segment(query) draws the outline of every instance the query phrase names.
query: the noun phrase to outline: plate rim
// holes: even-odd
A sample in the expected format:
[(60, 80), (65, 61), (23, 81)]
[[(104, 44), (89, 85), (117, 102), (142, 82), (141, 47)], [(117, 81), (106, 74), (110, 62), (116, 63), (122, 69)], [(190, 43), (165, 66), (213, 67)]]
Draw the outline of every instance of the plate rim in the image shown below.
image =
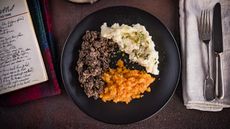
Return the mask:
[[(160, 112), (169, 102), (172, 98), (178, 86), (181, 79), (182, 63), (181, 57), (177, 41), (175, 39), (172, 33), (167, 26), (165, 26), (161, 20), (152, 14), (145, 10), (137, 7), (131, 6), (122, 5), (118, 5), (116, 6), (110, 6), (102, 8), (99, 9), (92, 12), (81, 19), (73, 28), (69, 33), (62, 48), (61, 56), (60, 61), (60, 70), (62, 83), (66, 92), (71, 99), (78, 108), (84, 113), (95, 120), (109, 124), (118, 125), (127, 125), (129, 124), (141, 122), (151, 118), (152, 117)], [(167, 101), (163, 104), (163, 106), (158, 109), (155, 113), (152, 113), (148, 116), (143, 119), (139, 120), (135, 120), (132, 122), (124, 122), (120, 123), (112, 122), (105, 121), (101, 119), (99, 119), (95, 117), (82, 108), (74, 99), (73, 95), (69, 92), (70, 89), (68, 85), (67, 87), (63, 75), (63, 64), (62, 66), (64, 51), (65, 49), (69, 39), (73, 33), (82, 21), (95, 14), (96, 13), (101, 12), (101, 11), (113, 8), (118, 8), (116, 7), (123, 8), (128, 8), (133, 9), (144, 12), (149, 15), (150, 15), (162, 25), (169, 34), (173, 41), (173, 45), (175, 46), (178, 59), (178, 73), (177, 71), (178, 76), (176, 80), (174, 89)]]

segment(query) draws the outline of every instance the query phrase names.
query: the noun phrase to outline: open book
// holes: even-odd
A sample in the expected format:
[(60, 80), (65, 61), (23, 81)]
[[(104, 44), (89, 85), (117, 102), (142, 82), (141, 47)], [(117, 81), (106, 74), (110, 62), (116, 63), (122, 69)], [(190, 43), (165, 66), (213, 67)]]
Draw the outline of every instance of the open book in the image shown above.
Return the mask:
[(37, 39), (35, 33), (29, 11), (26, 0), (1, 0), (0, 3), (0, 94), (6, 93), (12, 91), (37, 84), (48, 80), (47, 74)]

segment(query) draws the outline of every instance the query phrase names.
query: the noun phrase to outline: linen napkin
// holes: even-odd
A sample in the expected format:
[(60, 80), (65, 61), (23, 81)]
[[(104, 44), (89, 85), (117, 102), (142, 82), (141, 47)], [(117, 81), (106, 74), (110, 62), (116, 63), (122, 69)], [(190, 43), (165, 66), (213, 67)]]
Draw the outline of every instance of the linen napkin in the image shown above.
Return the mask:
[[(180, 0), (180, 27), (181, 41), (182, 63), (182, 76), (183, 94), (184, 104), (187, 109), (194, 109), (204, 111), (221, 111), (223, 108), (230, 107), (230, 46), (230, 0)], [(221, 5), (222, 19), (223, 41), (224, 51), (221, 56), (221, 65), (222, 73), (224, 90), (225, 90), (223, 99), (216, 99), (210, 102), (205, 100), (203, 96), (203, 88), (205, 76), (207, 69), (207, 49), (205, 44), (201, 42), (199, 38), (198, 25), (198, 21), (200, 17), (200, 12), (204, 9), (208, 9), (213, 10), (214, 5), (219, 1)], [(211, 65), (211, 75), (215, 80), (215, 72), (214, 65)], [(215, 53), (213, 50), (213, 44), (211, 40), (210, 45), (210, 53)], [(215, 63), (214, 59), (214, 55), (212, 54), (209, 62)]]
[[(41, 16), (48, 17), (49, 17), (48, 7), (47, 2), (48, 4), (47, 0), (27, 0), (28, 4), (33, 23), (39, 43), (43, 58), (46, 68), (49, 79), (48, 81), (25, 88), (5, 94), (1, 95), (0, 98), (0, 105), (5, 106), (11, 106), (21, 104), (30, 101), (50, 96), (56, 95), (61, 93), (61, 91), (56, 77), (56, 73), (54, 69), (53, 59), (52, 56), (52, 52), (50, 48), (55, 46), (53, 46), (49, 44), (54, 44), (53, 40), (47, 38), (53, 38), (46, 35), (47, 30), (46, 32), (45, 28), (49, 29), (49, 33), (51, 33), (51, 24), (50, 19), (45, 19), (43, 22), (43, 17)], [(42, 12), (47, 12), (42, 14)], [(45, 7), (43, 8), (40, 7)]]

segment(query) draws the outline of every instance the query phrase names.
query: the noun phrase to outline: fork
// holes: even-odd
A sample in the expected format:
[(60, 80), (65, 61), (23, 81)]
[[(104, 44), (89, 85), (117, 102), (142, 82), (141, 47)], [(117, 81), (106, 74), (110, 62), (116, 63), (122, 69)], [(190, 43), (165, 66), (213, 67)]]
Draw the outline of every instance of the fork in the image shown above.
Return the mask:
[(208, 10), (202, 10), (201, 13), (201, 15), (199, 23), (199, 34), (200, 38), (206, 45), (207, 49), (207, 53), (208, 57), (207, 56), (208, 68), (206, 74), (205, 81), (204, 79), (204, 84), (203, 88), (204, 88), (203, 92), (204, 94), (204, 98), (208, 101), (210, 101), (214, 99), (215, 97), (215, 92), (214, 81), (210, 75), (210, 63), (209, 58), (210, 60), (209, 46), (209, 42), (210, 44), (212, 30), (211, 29), (210, 11)]

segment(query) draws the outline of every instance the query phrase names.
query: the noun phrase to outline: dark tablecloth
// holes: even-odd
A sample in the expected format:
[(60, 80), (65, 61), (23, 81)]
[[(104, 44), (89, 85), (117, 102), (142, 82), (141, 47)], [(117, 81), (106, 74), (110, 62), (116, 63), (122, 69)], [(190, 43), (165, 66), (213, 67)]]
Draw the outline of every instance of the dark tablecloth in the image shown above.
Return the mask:
[[(46, 98), (30, 102), (22, 105), (11, 107), (0, 107), (0, 128), (3, 129), (7, 128), (12, 129), (26, 128), (31, 129), (83, 129), (107, 129), (111, 128), (113, 129), (117, 128), (121, 129), (125, 128), (136, 129), (205, 129), (230, 129), (230, 109), (224, 109), (223, 111), (214, 113), (212, 112), (204, 112), (193, 110), (187, 110), (183, 104), (182, 95), (182, 86), (181, 82), (172, 98), (162, 110), (147, 120), (127, 125), (111, 125), (100, 122), (88, 116), (77, 107), (66, 93), (62, 86), (63, 93), (60, 95)], [(150, 13), (160, 19), (171, 31), (177, 41), (178, 45), (180, 45), (179, 28), (179, 0), (101, 0), (93, 5), (85, 4), (81, 5), (72, 3), (65, 0), (51, 0), (51, 12), (53, 24), (54, 37), (58, 50), (58, 56), (60, 57), (62, 48), (67, 37), (77, 23), (78, 23), (87, 15), (99, 9), (106, 7), (118, 5), (126, 5), (140, 8)]]

